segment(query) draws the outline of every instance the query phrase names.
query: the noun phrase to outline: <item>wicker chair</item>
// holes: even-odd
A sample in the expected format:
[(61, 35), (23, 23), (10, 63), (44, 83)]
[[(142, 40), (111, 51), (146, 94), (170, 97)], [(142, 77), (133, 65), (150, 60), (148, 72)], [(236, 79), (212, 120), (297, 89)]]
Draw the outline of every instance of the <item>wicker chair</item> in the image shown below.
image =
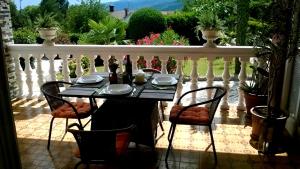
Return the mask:
[[(226, 93), (226, 89), (222, 87), (204, 87), (206, 88), (201, 88), (184, 93), (179, 99), (177, 103), (173, 106), (171, 110), (169, 119), (171, 123), (171, 125), (168, 136), (169, 145), (166, 154), (165, 159), (166, 165), (167, 163), (168, 158), (172, 144), (173, 138), (175, 133), (176, 125), (180, 124), (181, 125), (191, 125), (208, 126), (211, 138), (211, 142), (213, 149), (215, 161), (217, 164), (217, 157), (215, 147), (212, 130), (211, 125), (214, 118), (214, 116), (218, 106), (221, 99)], [(187, 106), (182, 106), (182, 99), (189, 94), (194, 94), (197, 92), (204, 91), (208, 91), (209, 90), (214, 93), (214, 94), (213, 98), (199, 103), (193, 103)], [(208, 105), (208, 107), (201, 107), (197, 107), (200, 105)]]
[[(134, 125), (129, 125), (124, 128), (107, 130), (91, 130), (89, 131), (81, 130), (80, 124), (74, 123), (68, 127), (68, 132), (71, 132), (76, 140), (79, 149), (75, 150), (75, 156), (82, 160), (76, 164), (74, 168), (76, 169), (80, 164), (86, 164), (88, 169), (90, 164), (104, 163), (113, 164), (117, 164), (121, 157), (125, 155), (128, 148), (129, 142), (130, 142), (131, 134), (134, 128)], [(79, 129), (72, 129), (76, 126)]]
[(97, 105), (93, 99), (90, 99), (90, 103), (80, 102), (70, 102), (64, 99), (60, 96), (59, 95), (60, 91), (60, 87), (61, 87), (73, 84), (71, 83), (60, 81), (52, 81), (44, 83), (41, 87), (41, 90), (45, 97), (47, 101), (51, 111), (52, 118), (50, 124), (47, 147), (48, 151), (50, 147), (51, 136), (54, 118), (65, 118), (66, 120), (66, 128), (65, 133), (67, 132), (68, 120), (69, 119), (77, 119), (79, 124), (82, 129), (87, 125), (90, 120), (84, 125), (82, 125), (81, 119), (89, 117), (92, 113), (94, 111), (97, 109)]

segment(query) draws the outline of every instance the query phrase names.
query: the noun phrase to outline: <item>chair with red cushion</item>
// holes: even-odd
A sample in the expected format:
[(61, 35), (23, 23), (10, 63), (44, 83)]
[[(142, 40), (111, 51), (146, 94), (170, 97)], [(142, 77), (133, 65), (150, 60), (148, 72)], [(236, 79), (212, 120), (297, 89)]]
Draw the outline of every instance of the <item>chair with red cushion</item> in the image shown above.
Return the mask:
[[(91, 130), (87, 131), (81, 129), (80, 125), (76, 123), (72, 123), (68, 128), (68, 132), (71, 132), (76, 140), (79, 148), (74, 155), (82, 160), (76, 164), (74, 168), (76, 169), (80, 164), (84, 164), (88, 165), (87, 168), (89, 168), (89, 164), (106, 163), (114, 164), (120, 160), (126, 153), (130, 142), (131, 134), (134, 128), (134, 125), (129, 125), (124, 128), (105, 130)], [(79, 129), (72, 129), (76, 126)]]
[[(59, 95), (61, 87), (65, 87), (71, 85), (72, 83), (65, 82), (61, 81), (50, 81), (45, 83), (41, 86), (41, 90), (45, 97), (47, 101), (51, 111), (52, 119), (51, 119), (49, 132), (47, 148), (49, 151), (50, 145), (51, 137), (53, 122), (55, 118), (66, 118), (66, 128), (67, 130), (68, 123), (68, 119), (78, 119), (78, 122), (81, 128), (83, 128), (88, 124), (82, 125), (81, 119), (89, 117), (92, 113), (94, 111), (95, 111), (97, 106), (94, 100), (90, 99), (90, 103), (80, 102), (81, 101), (74, 102), (70, 102), (64, 99)], [(66, 129), (65, 134), (67, 131)]]
[[(184, 125), (191, 125), (208, 126), (211, 138), (211, 144), (213, 148), (215, 162), (217, 162), (217, 158), (214, 141), (212, 131), (211, 125), (216, 111), (218, 106), (221, 99), (226, 93), (226, 89), (222, 87), (204, 87), (206, 88), (201, 88), (184, 93), (179, 99), (177, 103), (171, 108), (169, 120), (171, 122), (171, 126), (169, 131), (168, 138), (169, 144), (165, 158), (165, 162), (167, 163), (168, 158), (172, 145), (172, 141), (174, 136), (175, 130), (177, 124)], [(200, 102), (192, 103), (186, 106), (182, 106), (183, 98), (187, 98), (188, 94), (196, 94), (205, 91), (213, 93), (213, 97)]]

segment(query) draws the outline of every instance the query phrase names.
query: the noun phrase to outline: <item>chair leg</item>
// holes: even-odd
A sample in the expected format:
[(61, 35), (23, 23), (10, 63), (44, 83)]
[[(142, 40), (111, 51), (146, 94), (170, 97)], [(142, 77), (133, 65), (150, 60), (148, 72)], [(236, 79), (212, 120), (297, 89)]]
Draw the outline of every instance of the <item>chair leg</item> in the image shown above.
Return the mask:
[(211, 138), (211, 139), (213, 150), (215, 161), (216, 164), (217, 162), (217, 156), (214, 142), (212, 130), (211, 126), (209, 126), (209, 130)]
[(162, 118), (163, 122), (165, 120), (164, 113), (164, 107), (162, 101), (160, 101), (160, 106)]
[(159, 124), (162, 131), (164, 131), (163, 124), (162, 125), (162, 121), (159, 116)]
[(172, 131), (174, 126), (172, 122), (168, 135), (168, 141), (170, 142), (171, 131)]
[(167, 163), (168, 158), (170, 151), (170, 150), (172, 146), (172, 142), (174, 135), (176, 127), (176, 124), (173, 125), (172, 124), (169, 132), (170, 138), (168, 148), (166, 154), (165, 159), (166, 165)]
[(78, 162), (74, 167), (74, 169), (77, 169), (80, 164), (82, 164), (82, 161)]
[(66, 124), (65, 129), (65, 133), (67, 133), (68, 125), (68, 118), (66, 118)]
[(52, 130), (53, 122), (55, 118), (56, 117), (52, 117), (50, 124), (49, 132), (48, 139), (47, 147), (48, 151), (50, 147), (51, 136)]

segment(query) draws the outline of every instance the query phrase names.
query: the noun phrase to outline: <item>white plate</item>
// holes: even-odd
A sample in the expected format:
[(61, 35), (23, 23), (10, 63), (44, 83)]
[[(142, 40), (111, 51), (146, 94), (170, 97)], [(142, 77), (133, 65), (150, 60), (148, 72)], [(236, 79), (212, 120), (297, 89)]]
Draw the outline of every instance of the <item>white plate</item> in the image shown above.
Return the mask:
[(78, 83), (95, 83), (100, 82), (104, 79), (100, 76), (98, 75), (88, 75), (80, 77), (79, 77), (77, 81), (75, 82)]
[(132, 87), (127, 84), (111, 84), (107, 86), (104, 90), (104, 94), (119, 95), (128, 94), (132, 91)]
[(166, 86), (170, 85), (174, 85), (177, 84), (178, 81), (173, 77), (167, 76), (159, 76), (161, 77), (157, 77), (152, 80), (152, 84), (157, 85)]

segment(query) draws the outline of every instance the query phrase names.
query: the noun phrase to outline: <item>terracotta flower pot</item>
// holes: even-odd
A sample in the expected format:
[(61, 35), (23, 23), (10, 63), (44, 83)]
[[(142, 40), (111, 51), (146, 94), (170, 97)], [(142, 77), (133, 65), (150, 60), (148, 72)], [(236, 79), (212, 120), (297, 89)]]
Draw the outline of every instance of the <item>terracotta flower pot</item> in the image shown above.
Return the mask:
[(250, 93), (244, 92), (244, 95), (246, 107), (246, 115), (245, 117), (248, 124), (251, 125), (252, 116), (250, 110), (253, 107), (262, 105), (266, 105), (267, 103), (267, 95), (258, 95)]
[[(272, 117), (272, 122), (269, 122), (269, 123), (265, 121), (267, 117), (268, 113), (268, 107), (266, 106), (256, 106), (252, 108), (251, 107), (252, 121), (252, 129), (251, 138), (250, 142), (253, 147), (259, 150), (264, 145), (259, 145), (265, 142), (279, 144), (277, 143), (282, 142), (283, 136), (283, 131), (285, 127), (285, 124), (287, 117), (283, 115), (279, 117)], [(265, 138), (261, 138), (264, 131), (267, 131), (266, 136)]]

